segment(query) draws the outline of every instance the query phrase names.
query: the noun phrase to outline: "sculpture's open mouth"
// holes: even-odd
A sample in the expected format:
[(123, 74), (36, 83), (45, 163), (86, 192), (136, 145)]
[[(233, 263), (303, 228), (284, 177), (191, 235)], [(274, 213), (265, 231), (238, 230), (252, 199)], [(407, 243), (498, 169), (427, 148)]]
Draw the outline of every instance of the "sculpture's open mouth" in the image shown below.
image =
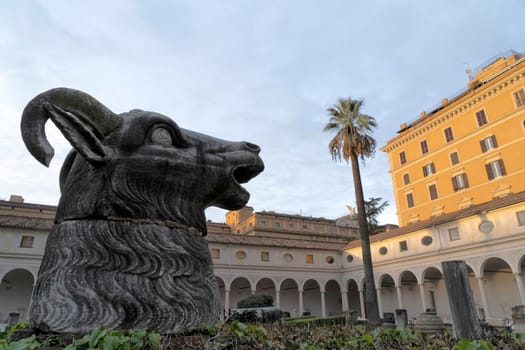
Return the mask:
[(241, 184), (246, 183), (257, 175), (264, 170), (264, 165), (261, 163), (257, 164), (247, 165), (242, 165), (234, 168), (232, 174), (234, 179), (236, 183)]

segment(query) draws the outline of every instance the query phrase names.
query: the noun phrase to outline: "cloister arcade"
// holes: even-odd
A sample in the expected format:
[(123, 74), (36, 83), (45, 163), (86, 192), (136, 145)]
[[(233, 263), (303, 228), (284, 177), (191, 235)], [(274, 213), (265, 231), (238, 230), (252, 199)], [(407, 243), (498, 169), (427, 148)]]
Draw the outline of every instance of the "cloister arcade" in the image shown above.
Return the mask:
[[(354, 310), (358, 316), (366, 315), (363, 299), (364, 278), (361, 270), (357, 275), (346, 278), (348, 272), (339, 273), (340, 278), (323, 279), (309, 276), (306, 272), (288, 271), (280, 271), (288, 277), (272, 275), (272, 271), (267, 271), (267, 276), (254, 278), (252, 271), (236, 268), (233, 274), (216, 274), (220, 293), (221, 307), (224, 311), (236, 307), (238, 302), (251, 294), (264, 294), (273, 296), (275, 305), (295, 316), (307, 313), (319, 316), (339, 315), (349, 310)], [(439, 262), (425, 264), (421, 260), (415, 267), (386, 271), (379, 266), (375, 270), (376, 285), (381, 314), (395, 312), (395, 309), (406, 309), (410, 319), (414, 318), (427, 309), (434, 309), (446, 321), (450, 321), (450, 312), (446, 290), (441, 267)], [(466, 260), (470, 277), (470, 283), (480, 318), (503, 319), (511, 317), (511, 306), (525, 304), (525, 296), (524, 281), (522, 276), (525, 265), (525, 251), (518, 254), (507, 254), (473, 257)], [(10, 312), (18, 312), (21, 320), (26, 320), (32, 289), (37, 273), (23, 267), (15, 266), (8, 270), (0, 264), (0, 280), (0, 323), (5, 323)]]
[[(273, 296), (275, 305), (295, 316), (307, 313), (319, 316), (338, 315), (346, 311), (353, 310), (358, 316), (366, 315), (364, 303), (364, 276), (338, 280), (334, 279), (324, 280), (294, 276), (290, 271), (290, 277), (283, 278), (267, 277), (252, 280), (249, 274), (240, 272), (232, 277), (217, 276), (220, 288), (223, 309), (235, 308), (241, 299), (251, 294), (265, 294)], [(396, 309), (406, 309), (410, 319), (416, 318), (420, 313), (432, 308), (446, 321), (451, 321), (447, 292), (440, 263), (436, 262), (425, 266), (420, 265), (402, 270), (383, 271), (380, 267), (375, 269), (375, 274), (380, 313), (394, 313)], [(506, 257), (498, 256), (475, 257), (467, 261), (471, 287), (480, 318), (487, 319), (503, 319), (511, 317), (511, 306), (525, 304), (524, 281), (522, 275), (525, 265), (525, 253), (516, 261), (509, 261)]]

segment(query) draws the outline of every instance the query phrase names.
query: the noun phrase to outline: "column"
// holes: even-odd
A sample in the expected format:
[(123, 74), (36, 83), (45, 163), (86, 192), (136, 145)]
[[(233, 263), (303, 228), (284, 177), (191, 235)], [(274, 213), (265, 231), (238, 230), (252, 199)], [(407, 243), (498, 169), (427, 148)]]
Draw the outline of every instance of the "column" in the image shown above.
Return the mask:
[(303, 290), (301, 289), (298, 290), (299, 302), (299, 316), (302, 316), (303, 314), (304, 307), (303, 302)]
[(522, 306), (523, 305), (525, 305), (525, 290), (523, 282), (521, 275), (521, 273), (516, 273), (514, 274), (516, 281), (517, 286), (519, 293)]
[(347, 291), (341, 291), (342, 308), (342, 312), (344, 313), (349, 311), (348, 300), (348, 295)]
[(227, 314), (230, 308), (230, 291), (229, 289), (225, 289), (225, 293), (224, 308)]
[(256, 289), (251, 289), (251, 295), (255, 295), (256, 293)]
[(326, 310), (325, 295), (325, 291), (323, 290), (320, 291), (321, 295), (321, 309), (322, 317), (326, 317)]
[(402, 291), (401, 286), (396, 285), (396, 291), (398, 302), (398, 308), (400, 309), (404, 309), (403, 305), (402, 296)]
[(421, 312), (426, 312), (427, 309), (426, 294), (424, 283), (420, 283), (419, 286), (421, 298), (421, 300), (423, 311)]
[(366, 312), (364, 298), (364, 293), (362, 289), (359, 289), (360, 302), (361, 314), (361, 318), (366, 318)]
[(491, 318), (490, 317), (488, 299), (486, 294), (485, 285), (485, 281), (483, 277), (477, 277), (481, 297), (485, 315), (485, 319)]
[(275, 297), (276, 295), (275, 302), (275, 306), (279, 308), (280, 308), (280, 289), (276, 289), (275, 292)]
[(377, 294), (378, 310), (380, 318), (384, 317), (383, 316), (382, 302), (381, 295), (381, 287), (378, 287), (376, 288)]

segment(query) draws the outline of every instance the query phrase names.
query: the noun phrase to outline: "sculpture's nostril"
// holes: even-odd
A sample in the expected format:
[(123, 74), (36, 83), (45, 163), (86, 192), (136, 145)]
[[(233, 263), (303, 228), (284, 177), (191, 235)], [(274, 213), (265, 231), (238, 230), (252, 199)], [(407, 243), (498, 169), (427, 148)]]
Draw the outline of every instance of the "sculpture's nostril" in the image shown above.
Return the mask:
[(256, 152), (260, 152), (260, 147), (258, 145), (251, 143), (247, 142), (243, 142), (246, 147), (251, 151)]

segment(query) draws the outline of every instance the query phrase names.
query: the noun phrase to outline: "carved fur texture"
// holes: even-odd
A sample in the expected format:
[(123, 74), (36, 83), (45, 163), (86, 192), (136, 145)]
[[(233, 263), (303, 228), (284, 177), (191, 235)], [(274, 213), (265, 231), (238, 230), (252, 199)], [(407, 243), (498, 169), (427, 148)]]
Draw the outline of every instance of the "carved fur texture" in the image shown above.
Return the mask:
[(196, 328), (202, 325), (216, 322), (219, 314), (219, 294), (207, 243), (196, 230), (173, 228), (152, 224), (141, 224), (104, 220), (79, 220), (64, 222), (55, 226), (49, 237), (30, 311), (31, 322), (36, 328), (61, 332), (88, 332), (100, 325), (116, 329), (146, 329), (169, 334)]

